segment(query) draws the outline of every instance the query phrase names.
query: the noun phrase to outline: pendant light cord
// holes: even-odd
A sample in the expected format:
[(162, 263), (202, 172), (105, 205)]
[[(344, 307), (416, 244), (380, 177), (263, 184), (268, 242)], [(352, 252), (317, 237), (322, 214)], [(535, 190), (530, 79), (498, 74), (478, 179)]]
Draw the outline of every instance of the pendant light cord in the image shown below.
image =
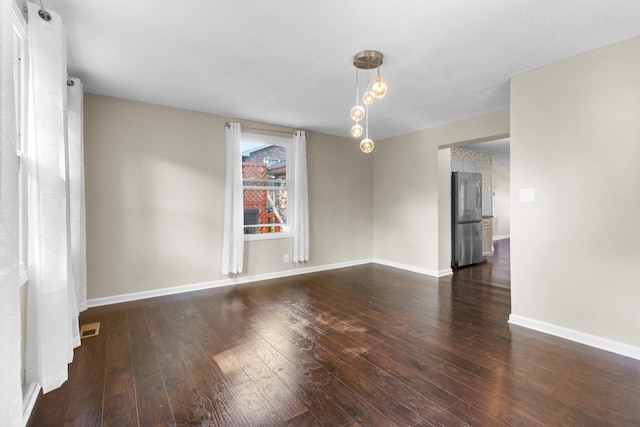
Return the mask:
[(356, 105), (359, 106), (359, 77), (358, 68), (356, 68)]
[(368, 124), (369, 110), (369, 106), (370, 105), (366, 104), (365, 124), (365, 139), (368, 139)]

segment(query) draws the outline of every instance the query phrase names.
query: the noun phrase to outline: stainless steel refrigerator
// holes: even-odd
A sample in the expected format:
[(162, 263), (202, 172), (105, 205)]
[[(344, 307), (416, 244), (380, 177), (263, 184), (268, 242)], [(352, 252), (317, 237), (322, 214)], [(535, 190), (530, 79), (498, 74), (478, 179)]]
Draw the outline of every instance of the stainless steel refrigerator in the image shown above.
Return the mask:
[(452, 172), (452, 267), (455, 268), (482, 262), (482, 177), (481, 173), (459, 172)]

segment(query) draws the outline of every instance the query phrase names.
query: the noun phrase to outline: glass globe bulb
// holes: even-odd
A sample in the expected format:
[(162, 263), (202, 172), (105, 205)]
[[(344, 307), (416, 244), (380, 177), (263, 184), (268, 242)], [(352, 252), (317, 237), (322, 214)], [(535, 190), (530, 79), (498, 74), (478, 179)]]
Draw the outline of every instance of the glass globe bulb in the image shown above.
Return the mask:
[(376, 79), (378, 80), (373, 84), (372, 89), (373, 95), (377, 98), (381, 98), (385, 96), (387, 92), (387, 87), (385, 83), (380, 79)]
[(372, 139), (366, 138), (367, 139), (363, 139), (360, 143), (360, 146), (361, 150), (365, 153), (369, 153), (373, 151), (374, 147), (374, 143)]
[(351, 127), (351, 135), (356, 138), (362, 135), (363, 133), (363, 127), (358, 123), (357, 123)]
[(363, 95), (363, 100), (364, 104), (368, 105), (372, 104), (375, 100), (375, 96), (373, 92), (371, 91), (366, 91)]
[(361, 106), (360, 105), (356, 105), (351, 109), (350, 113), (351, 117), (354, 121), (358, 121), (364, 118), (365, 113), (365, 109)]

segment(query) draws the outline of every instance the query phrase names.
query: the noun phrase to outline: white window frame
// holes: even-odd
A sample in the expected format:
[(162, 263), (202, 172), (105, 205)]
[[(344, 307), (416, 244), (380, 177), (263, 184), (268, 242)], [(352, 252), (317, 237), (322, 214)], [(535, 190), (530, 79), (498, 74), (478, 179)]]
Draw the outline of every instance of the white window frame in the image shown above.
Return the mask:
[(18, 220), (19, 230), (19, 285), (24, 286), (28, 280), (28, 214), (27, 193), (28, 189), (26, 156), (27, 152), (27, 142), (28, 88), (28, 75), (29, 65), (27, 25), (25, 18), (14, 1), (12, 19), (13, 23), (14, 63), (13, 69), (15, 86), (16, 127), (17, 139), (16, 143), (18, 167), (18, 192), (19, 214)]
[[(293, 165), (292, 164), (293, 160), (291, 153), (293, 142), (293, 137), (288, 138), (241, 132), (241, 142), (261, 143), (263, 144), (283, 146), (287, 149), (286, 168), (287, 208), (287, 222), (280, 226), (284, 229), (278, 232), (268, 233), (244, 234), (245, 241), (268, 240), (274, 239), (289, 238), (293, 238), (293, 233), (291, 229), (292, 220), (291, 203), (290, 203), (292, 194), (291, 190)], [(247, 187), (247, 189), (256, 190), (260, 190), (264, 187)], [(243, 181), (243, 191), (245, 188)]]

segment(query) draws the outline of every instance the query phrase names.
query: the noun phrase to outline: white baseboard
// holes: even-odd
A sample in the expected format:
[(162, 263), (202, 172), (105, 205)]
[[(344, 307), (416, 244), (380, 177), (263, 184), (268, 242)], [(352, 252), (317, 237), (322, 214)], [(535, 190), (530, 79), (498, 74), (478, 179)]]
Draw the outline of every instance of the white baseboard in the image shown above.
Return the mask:
[(433, 277), (440, 277), (453, 274), (452, 268), (445, 269), (439, 271), (426, 269), (409, 265), (381, 259), (374, 259), (373, 262), (379, 264), (391, 267), (413, 272)]
[(378, 259), (362, 259), (347, 262), (324, 265), (320, 266), (296, 268), (277, 272), (248, 276), (235, 277), (213, 281), (151, 290), (90, 299), (86, 301), (88, 308), (133, 301), (144, 299), (157, 297), (215, 288), (272, 279), (349, 267), (371, 263), (375, 263), (434, 277), (440, 277), (453, 274), (451, 268), (438, 271), (424, 269), (404, 264)]
[(270, 273), (248, 276), (241, 276), (212, 281), (144, 291), (90, 299), (86, 302), (89, 308), (156, 297), (178, 294), (188, 292), (215, 288), (272, 279), (342, 268), (372, 263), (373, 259), (364, 259), (312, 267), (302, 267), (293, 269)]
[(509, 323), (555, 336), (611, 352), (635, 359), (640, 360), (640, 347), (633, 346), (604, 338), (563, 327), (543, 322), (517, 315), (511, 314), (509, 317)]
[(29, 420), (31, 414), (36, 402), (40, 392), (41, 388), (37, 383), (31, 383), (23, 399), (23, 416), (24, 426), (26, 426)]
[(441, 270), (438, 272), (438, 276), (436, 277), (441, 277), (449, 275), (453, 275), (453, 271), (452, 268), (446, 268), (448, 269)]
[(494, 241), (498, 240), (509, 239), (510, 237), (510, 235), (502, 235), (498, 236), (493, 236), (492, 240)]

